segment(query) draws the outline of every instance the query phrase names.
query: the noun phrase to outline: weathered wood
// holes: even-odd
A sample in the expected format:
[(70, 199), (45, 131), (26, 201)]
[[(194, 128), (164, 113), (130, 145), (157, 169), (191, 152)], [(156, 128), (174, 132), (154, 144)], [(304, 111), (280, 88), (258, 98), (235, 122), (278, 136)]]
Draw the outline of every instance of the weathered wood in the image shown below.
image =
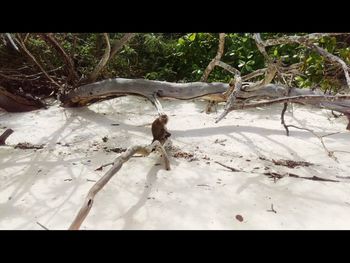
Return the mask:
[(125, 95), (133, 95), (145, 97), (149, 99), (153, 98), (154, 94), (162, 98), (166, 97), (183, 100), (187, 100), (204, 96), (219, 94), (219, 95), (226, 91), (229, 85), (226, 83), (215, 82), (211, 83), (198, 82), (186, 83), (174, 83), (162, 81), (156, 81), (141, 79), (134, 79), (116, 78), (114, 79), (109, 79), (81, 86), (68, 92), (68, 94), (61, 95), (61, 101), (64, 107), (68, 107), (85, 106), (96, 100), (107, 99)]
[(88, 193), (84, 203), (77, 215), (70, 226), (68, 230), (78, 230), (83, 222), (87, 216), (92, 207), (94, 200), (95, 195), (105, 186), (114, 175), (114, 174), (118, 172), (124, 163), (128, 161), (135, 153), (140, 153), (145, 156), (151, 153), (154, 148), (160, 151), (163, 157), (165, 162), (165, 166), (166, 170), (170, 170), (170, 165), (168, 157), (165, 150), (159, 141), (154, 141), (151, 145), (147, 146), (142, 146), (138, 145), (130, 147), (126, 151), (116, 158), (111, 169), (107, 171), (107, 173), (92, 186)]
[(2, 135), (0, 135), (0, 146), (3, 145), (5, 145), (5, 142), (8, 137), (14, 132), (12, 129), (8, 129), (4, 131)]
[(216, 65), (217, 62), (220, 61), (224, 51), (224, 46), (226, 33), (220, 33), (219, 36), (219, 43), (217, 53), (215, 57), (211, 60), (204, 72), (200, 80), (203, 82), (206, 82), (209, 76), (209, 75)]
[(91, 82), (96, 81), (97, 78), (101, 70), (104, 68), (108, 61), (110, 57), (111, 48), (108, 34), (107, 33), (103, 33), (104, 38), (106, 43), (106, 48), (104, 53), (102, 57), (99, 62), (94, 69), (90, 74), (88, 77), (89, 81)]

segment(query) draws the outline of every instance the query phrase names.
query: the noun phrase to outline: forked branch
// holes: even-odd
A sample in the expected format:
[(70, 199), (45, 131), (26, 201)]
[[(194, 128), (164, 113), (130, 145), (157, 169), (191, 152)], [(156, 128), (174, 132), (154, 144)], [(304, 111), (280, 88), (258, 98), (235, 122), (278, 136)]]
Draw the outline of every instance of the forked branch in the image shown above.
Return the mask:
[(166, 170), (170, 170), (170, 164), (168, 156), (165, 150), (159, 141), (154, 141), (151, 145), (147, 146), (141, 146), (137, 145), (129, 148), (123, 153), (115, 159), (112, 166), (103, 177), (94, 184), (89, 191), (83, 205), (70, 226), (68, 230), (78, 230), (90, 211), (94, 202), (94, 198), (96, 195), (122, 167), (124, 163), (128, 161), (134, 154), (139, 153), (145, 156), (149, 155), (154, 148), (160, 151), (164, 159), (165, 165)]

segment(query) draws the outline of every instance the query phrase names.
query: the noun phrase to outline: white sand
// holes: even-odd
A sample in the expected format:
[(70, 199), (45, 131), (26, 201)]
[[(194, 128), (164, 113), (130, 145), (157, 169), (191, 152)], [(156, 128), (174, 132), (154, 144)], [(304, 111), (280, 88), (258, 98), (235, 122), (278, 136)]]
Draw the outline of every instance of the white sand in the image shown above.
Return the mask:
[[(131, 158), (96, 197), (93, 208), (83, 224), (81, 229), (350, 229), (350, 179), (340, 179), (336, 177), (350, 176), (350, 153), (336, 153), (339, 163), (328, 157), (317, 138), (307, 131), (292, 129), (289, 138), (280, 123), (281, 104), (265, 108), (232, 112), (218, 124), (213, 123), (215, 118), (222, 110), (220, 106), (217, 113), (207, 115), (202, 112), (206, 104), (200, 101), (162, 101), (163, 107), (170, 117), (169, 129), (172, 134), (172, 143), (183, 151), (194, 154), (198, 162), (171, 157), (171, 171), (165, 171), (162, 160), (157, 153), (144, 158)], [(39, 222), (50, 229), (67, 229), (81, 206), (88, 191), (94, 182), (87, 180), (98, 180), (109, 168), (94, 172), (98, 166), (112, 161), (119, 154), (104, 151), (103, 147), (126, 147), (136, 144), (148, 144), (151, 140), (150, 126), (145, 125), (155, 120), (156, 112), (152, 105), (144, 99), (133, 97), (123, 97), (95, 104), (89, 107), (80, 109), (65, 109), (56, 105), (44, 110), (15, 114), (1, 112), (0, 117), (0, 133), (7, 127), (16, 131), (7, 139), (7, 144), (15, 145), (19, 142), (29, 142), (33, 144), (45, 144), (44, 150), (21, 150), (6, 146), (0, 148), (0, 229), (43, 229), (35, 222)], [(294, 107), (294, 114), (287, 112), (286, 119), (288, 123), (310, 128), (321, 134), (336, 132), (341, 133), (325, 138), (325, 143), (330, 150), (350, 151), (350, 132), (345, 130), (347, 120), (343, 117), (334, 119), (329, 112), (303, 107)], [(342, 181), (337, 183), (315, 181), (286, 177), (275, 182), (262, 173), (265, 167), (270, 167), (269, 171), (294, 173), (303, 176), (315, 176)], [(269, 159), (287, 159), (312, 162), (314, 166), (291, 169), (258, 159), (259, 155)], [(247, 172), (232, 172), (213, 162), (217, 161)], [(244, 216), (243, 223), (236, 220), (236, 215)], [(269, 212), (272, 203), (277, 213)], [(101, 141), (104, 136), (110, 139), (106, 142)], [(120, 126), (111, 126), (116, 122)], [(223, 143), (214, 143), (217, 139)], [(210, 160), (203, 159), (206, 155)]]

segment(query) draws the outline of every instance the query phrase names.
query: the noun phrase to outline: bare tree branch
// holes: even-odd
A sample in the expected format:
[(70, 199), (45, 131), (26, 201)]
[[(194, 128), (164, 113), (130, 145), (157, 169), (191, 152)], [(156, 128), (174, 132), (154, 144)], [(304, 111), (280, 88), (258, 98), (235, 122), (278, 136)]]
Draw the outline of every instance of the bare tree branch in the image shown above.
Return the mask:
[(219, 62), (223, 54), (224, 50), (225, 36), (227, 35), (224, 33), (220, 33), (219, 36), (219, 43), (217, 53), (216, 55), (211, 61), (208, 65), (203, 74), (200, 81), (205, 82), (207, 81), (209, 75), (214, 68), (218, 60)]
[(276, 45), (292, 43), (296, 43), (301, 44), (306, 42), (313, 41), (317, 40), (323, 37), (329, 36), (346, 35), (350, 33), (313, 33), (311, 34), (310, 34), (302, 36), (286, 36), (274, 39), (269, 39), (264, 41), (263, 44), (266, 47)]
[(59, 43), (52, 33), (48, 33), (46, 34), (42, 33), (41, 32), (40, 37), (53, 47), (63, 58), (67, 67), (68, 71), (68, 77), (72, 80), (74, 81), (78, 79), (79, 78), (77, 73), (75, 69), (74, 63), (70, 56), (68, 56), (68, 55), (63, 48)]
[(329, 136), (340, 133), (338, 132), (332, 133), (324, 135), (321, 136), (321, 135), (316, 134), (313, 130), (306, 128), (300, 127), (293, 125), (286, 125), (287, 128), (292, 127), (297, 129), (309, 131), (311, 133), (319, 139), (324, 149), (327, 153), (329, 157), (330, 157), (337, 162), (339, 162), (338, 161), (335, 155), (334, 156), (334, 152), (329, 150), (326, 146), (323, 139), (324, 137)]
[(3, 145), (5, 145), (5, 142), (8, 137), (14, 132), (12, 129), (8, 129), (4, 131), (2, 135), (0, 135), (0, 146)]
[(134, 33), (125, 33), (123, 37), (119, 40), (115, 41), (115, 43), (114, 43), (110, 53), (109, 59), (112, 59), (119, 50), (130, 40), (137, 34)]
[(99, 62), (88, 78), (90, 82), (95, 82), (100, 72), (104, 67), (107, 63), (110, 57), (110, 54), (111, 50), (109, 38), (107, 33), (103, 33), (106, 44), (106, 48), (104, 54)]
[(107, 171), (107, 173), (92, 186), (88, 193), (84, 203), (77, 215), (70, 226), (68, 230), (78, 230), (83, 222), (87, 216), (92, 207), (94, 200), (95, 195), (105, 186), (114, 175), (114, 174), (118, 172), (124, 163), (128, 161), (135, 153), (140, 153), (145, 156), (150, 154), (154, 148), (161, 152), (165, 162), (165, 166), (166, 170), (170, 170), (170, 165), (168, 157), (165, 150), (159, 141), (154, 141), (151, 145), (147, 146), (140, 146), (138, 145), (130, 147), (126, 151), (116, 158), (111, 169)]
[(264, 48), (268, 46), (277, 45), (291, 43), (297, 43), (305, 46), (315, 50), (321, 55), (332, 61), (340, 64), (344, 72), (348, 87), (350, 88), (350, 77), (348, 72), (349, 68), (347, 64), (340, 58), (328, 52), (322, 48), (314, 44), (313, 42), (318, 39), (327, 36), (332, 36), (348, 34), (350, 33), (314, 33), (309, 35), (301, 36), (287, 36), (275, 39), (270, 39), (263, 41), (258, 37), (256, 35), (260, 36), (260, 34), (255, 34), (254, 36), (258, 46), (259, 50), (263, 53), (266, 59), (267, 54)]
[(25, 53), (39, 68), (50, 81), (60, 89), (62, 89), (62, 86), (58, 84), (55, 80), (52, 79), (41, 65), (31, 53), (26, 47), (24, 43), (19, 34), (17, 36), (18, 40), (19, 38), (18, 44), (19, 42), (20, 46)]
[(270, 58), (267, 53), (265, 47), (265, 45), (261, 38), (260, 33), (257, 33), (253, 34), (253, 39), (254, 39), (259, 50), (263, 55), (268, 62), (270, 61)]
[(242, 80), (240, 74), (237, 73), (235, 76), (234, 85), (234, 89), (229, 96), (225, 106), (224, 111), (216, 120), (215, 123), (217, 123), (221, 120), (228, 114), (230, 110), (235, 104), (237, 97), (239, 94), (241, 90), (242, 86)]

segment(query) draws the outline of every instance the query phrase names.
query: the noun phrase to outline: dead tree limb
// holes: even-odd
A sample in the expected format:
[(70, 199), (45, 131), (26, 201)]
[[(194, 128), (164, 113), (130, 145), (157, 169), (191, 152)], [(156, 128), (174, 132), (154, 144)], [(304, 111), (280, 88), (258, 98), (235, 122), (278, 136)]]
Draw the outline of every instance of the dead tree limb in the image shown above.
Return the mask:
[(232, 171), (233, 172), (242, 172), (242, 170), (236, 169), (236, 168), (225, 165), (217, 161), (214, 162)]
[[(216, 61), (215, 65), (219, 66), (226, 70), (234, 75), (240, 75), (240, 71), (224, 62), (220, 61)], [(246, 76), (242, 77), (242, 79), (245, 77), (247, 78), (244, 79), (248, 79), (253, 77), (246, 77), (247, 76), (249, 76), (247, 74)], [(253, 72), (253, 73), (258, 74), (257, 72)]]
[(41, 32), (40, 36), (44, 41), (51, 45), (64, 60), (67, 68), (69, 80), (70, 79), (74, 81), (78, 79), (79, 78), (77, 73), (75, 69), (74, 63), (71, 57), (67, 54), (63, 48), (57, 40), (52, 33), (46, 33), (48, 34), (42, 33)]
[(262, 41), (260, 33), (255, 33), (254, 35), (253, 33), (253, 38), (255, 41), (258, 48), (260, 52), (268, 62), (270, 61), (270, 57), (268, 55), (266, 51), (264, 42)]
[(224, 46), (226, 33), (220, 33), (219, 36), (219, 43), (217, 53), (215, 57), (211, 60), (204, 72), (202, 76), (200, 81), (205, 82), (206, 82), (209, 76), (209, 75), (214, 68), (216, 64), (216, 62), (220, 61), (224, 51)]
[(236, 74), (234, 84), (234, 88), (233, 92), (229, 95), (227, 102), (225, 106), (224, 111), (216, 120), (215, 123), (217, 123), (221, 120), (229, 113), (231, 107), (232, 108), (234, 106), (237, 99), (237, 96), (239, 96), (242, 86), (242, 80), (240, 74)]
[(343, 69), (347, 84), (347, 85), (350, 90), (350, 79), (349, 72), (350, 68), (348, 66), (343, 60), (336, 56), (328, 52), (322, 48), (318, 46), (314, 45), (312, 45), (317, 52), (328, 59), (333, 62), (339, 63)]
[(339, 100), (348, 100), (350, 99), (350, 95), (338, 95), (334, 96), (328, 95), (298, 95), (300, 96), (296, 96), (284, 97), (267, 101), (246, 104), (244, 103), (234, 105), (228, 110), (230, 111), (238, 109), (252, 108), (257, 107), (261, 107), (277, 103), (291, 102), (295, 103), (306, 104), (316, 105), (319, 104), (324, 101), (331, 101), (331, 102)]
[(278, 38), (272, 39), (268, 39), (264, 41), (264, 46), (266, 47), (275, 45), (288, 44), (295, 43), (299, 43), (299, 44), (304, 42), (314, 41), (319, 39), (323, 37), (329, 36), (346, 35), (350, 33), (313, 33), (311, 34), (300, 36), (286, 36)]
[(95, 82), (100, 72), (104, 67), (107, 63), (110, 57), (111, 48), (108, 34), (107, 33), (103, 33), (104, 38), (106, 43), (106, 48), (104, 53), (98, 64), (97, 64), (95, 68), (91, 73), (88, 78), (89, 82)]
[(329, 150), (326, 146), (323, 139), (324, 137), (329, 136), (340, 133), (338, 132), (332, 133), (324, 135), (319, 135), (312, 130), (307, 128), (300, 127), (293, 125), (287, 125), (286, 124), (287, 128), (292, 127), (297, 129), (309, 131), (311, 133), (319, 139), (322, 145), (322, 146), (327, 153), (329, 157), (338, 162), (338, 161), (335, 155), (334, 156), (334, 152)]
[(187, 83), (174, 83), (162, 81), (155, 81), (143, 79), (134, 79), (116, 78), (114, 79), (109, 79), (81, 86), (71, 90), (60, 97), (63, 106), (70, 107), (84, 106), (96, 101), (97, 100), (108, 99), (126, 95), (134, 95), (144, 97), (148, 99), (154, 96), (154, 94), (162, 98), (174, 98), (183, 100), (187, 100), (207, 96), (209, 96), (211, 100), (216, 99), (215, 95), (222, 101), (224, 101), (222, 93), (226, 91), (229, 86), (227, 83), (214, 82), (212, 83), (197, 82)]
[(0, 135), (0, 146), (3, 145), (5, 145), (5, 142), (8, 137), (14, 132), (12, 129), (8, 129), (4, 131), (2, 135)]
[(159, 141), (154, 141), (151, 145), (147, 146), (141, 146), (137, 145), (129, 148), (123, 153), (115, 159), (111, 168), (104, 176), (95, 183), (89, 191), (83, 205), (70, 226), (68, 230), (78, 230), (83, 222), (87, 216), (92, 207), (94, 200), (95, 195), (99, 192), (120, 169), (124, 163), (128, 161), (134, 154), (139, 153), (143, 154), (145, 156), (150, 154), (154, 148), (161, 152), (162, 156), (164, 157), (165, 165), (166, 170), (170, 170), (170, 163), (167, 155), (165, 150)]
[(19, 34), (18, 35), (18, 42), (20, 46), (24, 52), (38, 67), (49, 80), (56, 86), (60, 89), (62, 89), (61, 85), (57, 83), (54, 79), (52, 79), (41, 65), (37, 60), (26, 47), (24, 43)]
[(121, 39), (114, 42), (113, 46), (112, 46), (110, 54), (109, 59), (112, 59), (118, 51), (120, 51), (123, 46), (137, 34), (134, 33), (125, 33)]
[(260, 44), (265, 47), (275, 45), (286, 44), (291, 43), (295, 43), (306, 46), (307, 47), (313, 49), (323, 56), (329, 60), (340, 64), (344, 72), (348, 87), (350, 88), (350, 77), (348, 71), (350, 70), (347, 64), (340, 58), (328, 52), (322, 48), (314, 44), (313, 42), (318, 39), (327, 36), (332, 36), (348, 34), (350, 33), (314, 33), (309, 35), (301, 36), (288, 36), (275, 39), (271, 39), (264, 41), (261, 40)]
[(284, 116), (288, 106), (288, 103), (285, 102), (281, 113), (281, 123), (284, 127), (286, 131), (286, 135), (289, 136), (289, 131), (288, 127), (285, 123), (285, 121)]

